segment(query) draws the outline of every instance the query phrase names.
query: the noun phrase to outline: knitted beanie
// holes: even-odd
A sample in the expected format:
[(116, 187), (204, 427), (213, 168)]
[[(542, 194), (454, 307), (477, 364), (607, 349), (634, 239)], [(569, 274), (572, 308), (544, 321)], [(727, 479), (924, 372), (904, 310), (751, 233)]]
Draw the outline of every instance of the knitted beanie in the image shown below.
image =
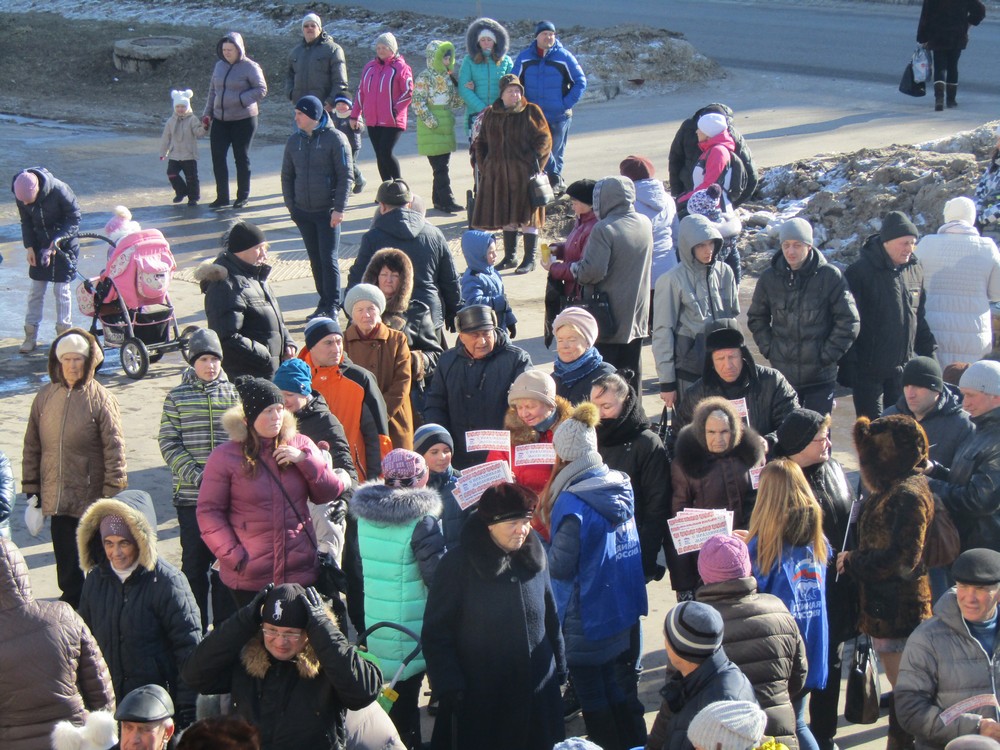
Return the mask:
[(427, 423), (418, 428), (414, 434), (414, 451), (422, 455), (426, 454), (434, 445), (441, 444), (447, 445), (450, 450), (454, 451), (454, 443), (450, 434), (443, 426), (433, 423)]
[(123, 516), (115, 514), (110, 514), (103, 517), (100, 523), (100, 533), (102, 541), (110, 536), (119, 536), (135, 545), (136, 541), (131, 529)]
[(202, 355), (212, 355), (221, 360), (223, 359), (223, 352), (219, 338), (214, 330), (200, 328), (191, 334), (188, 340), (187, 349), (187, 361), (193, 365)]
[(323, 339), (332, 334), (343, 335), (339, 322), (336, 319), (327, 317), (317, 317), (308, 322), (305, 328), (304, 333), (306, 348), (311, 349)]
[(747, 546), (739, 537), (719, 534), (708, 539), (703, 545), (698, 556), (697, 566), (699, 574), (705, 584), (722, 582), (750, 576), (752, 570), (750, 558)]
[(120, 205), (113, 208), (113, 216), (106, 224), (104, 228), (104, 235), (117, 244), (118, 240), (135, 232), (141, 231), (141, 226), (138, 222), (134, 221), (130, 211), (126, 206)]
[(38, 178), (34, 172), (26, 170), (19, 173), (16, 177), (13, 184), (13, 191), (17, 200), (25, 204), (29, 204), (33, 203), (38, 194), (40, 187)]
[(257, 226), (249, 222), (239, 221), (230, 228), (224, 237), (224, 244), (227, 251), (231, 253), (238, 253), (260, 245), (266, 241), (266, 237), (263, 231)]
[(692, 745), (700, 750), (750, 750), (756, 747), (762, 742), (767, 721), (767, 715), (756, 704), (745, 701), (724, 701), (712, 702), (706, 706), (692, 719), (687, 732), (688, 738)]
[(630, 179), (634, 182), (655, 177), (655, 170), (653, 164), (649, 159), (643, 156), (630, 155), (623, 160), (620, 164), (619, 170), (621, 175)]
[(977, 391), (993, 396), (1000, 396), (1000, 363), (993, 361), (982, 360), (972, 364), (961, 376), (960, 388)]
[(813, 229), (810, 223), (804, 219), (797, 217), (788, 220), (781, 224), (779, 231), (779, 242), (783, 243), (790, 240), (803, 242), (805, 244), (812, 246), (813, 242)]
[(300, 98), (295, 105), (295, 109), (303, 114), (310, 119), (317, 122), (322, 119), (324, 112), (324, 107), (322, 103), (316, 96), (311, 95), (307, 95)]
[(508, 394), (508, 404), (513, 407), (519, 399), (531, 399), (545, 404), (552, 408), (555, 408), (556, 384), (551, 375), (536, 369), (531, 369), (519, 374), (510, 387)]
[(919, 386), (940, 393), (944, 391), (944, 382), (942, 370), (937, 361), (930, 357), (919, 356), (913, 358), (905, 365), (902, 375), (902, 386)]
[(298, 584), (282, 584), (276, 586), (269, 592), (264, 601), (262, 613), (262, 623), (279, 627), (304, 629), (308, 623), (309, 616), (305, 605), (299, 597), (304, 593), (304, 588)]
[(495, 33), (491, 29), (483, 27), (479, 32), (477, 38), (477, 42), (483, 38), (487, 38), (491, 40), (496, 43), (497, 39)]
[(593, 195), (596, 182), (591, 179), (583, 179), (572, 182), (567, 188), (565, 192), (569, 197), (587, 205), (593, 206), (594, 200)]
[(721, 192), (717, 194), (710, 189), (718, 186), (713, 185), (709, 188), (695, 191), (691, 196), (688, 201), (687, 207), (689, 214), (696, 214), (706, 216), (710, 218), (720, 210), (720, 206)]
[(597, 451), (597, 440), (595, 428), (599, 421), (599, 413), (597, 407), (589, 402), (583, 402), (575, 408), (570, 418), (562, 422), (555, 430), (552, 441), (557, 456), (564, 461), (571, 462), (588, 454)]
[(685, 601), (672, 608), (665, 619), (664, 631), (674, 653), (686, 660), (694, 662), (701, 662), (716, 652), (722, 644), (724, 626), (721, 616), (712, 606), (696, 601)]
[(61, 360), (66, 354), (78, 354), (85, 358), (89, 356), (91, 351), (91, 346), (87, 339), (82, 335), (75, 333), (70, 333), (63, 336), (56, 341), (55, 351), (57, 360)]
[(412, 201), (412, 193), (407, 183), (401, 179), (396, 178), (384, 181), (379, 187), (377, 191), (376, 198), (377, 202), (392, 206), (404, 206)]
[(428, 470), (425, 460), (421, 454), (405, 449), (392, 449), (382, 460), (382, 465), (384, 484), (390, 487), (425, 487), (428, 477)]
[(398, 52), (398, 44), (394, 35), (390, 32), (386, 32), (381, 34), (376, 38), (375, 43), (376, 48), (380, 44), (389, 48), (395, 56)]
[(553, 746), (552, 750), (602, 750), (601, 747), (588, 740), (578, 737), (573, 737), (560, 742)]
[(697, 129), (710, 138), (717, 136), (728, 129), (728, 121), (725, 115), (717, 113), (710, 113), (701, 116), (697, 122)]
[(954, 198), (946, 202), (943, 213), (945, 222), (959, 221), (970, 225), (974, 225), (976, 218), (976, 208), (974, 202), (970, 199), (964, 196)]
[(591, 313), (583, 308), (573, 306), (566, 308), (554, 318), (552, 329), (553, 333), (558, 333), (559, 328), (565, 325), (572, 325), (581, 333), (584, 338), (588, 348), (593, 347), (598, 335), (598, 325)]
[(348, 316), (352, 315), (354, 307), (358, 302), (365, 301), (372, 302), (378, 309), (380, 315), (385, 312), (386, 300), (384, 293), (377, 286), (370, 284), (357, 284), (348, 291), (345, 298), (344, 309)]
[(270, 381), (245, 375), (237, 378), (234, 384), (242, 402), (244, 416), (248, 425), (252, 425), (256, 419), (263, 411), (271, 406), (284, 403), (283, 395), (277, 386)]
[(274, 384), (281, 390), (309, 397), (312, 391), (312, 376), (310, 367), (303, 359), (293, 358), (284, 361), (278, 368), (273, 378)]
[(174, 107), (183, 106), (187, 110), (191, 110), (190, 101), (193, 96), (193, 92), (190, 88), (183, 90), (172, 90), (170, 93), (172, 101)]
[(879, 234), (881, 241), (884, 243), (900, 237), (907, 236), (919, 237), (919, 231), (909, 218), (900, 211), (890, 211), (883, 219)]
[(322, 23), (320, 18), (317, 14), (313, 13), (308, 13), (303, 17), (301, 21), (300, 26), (305, 26), (306, 23), (314, 23), (320, 29), (322, 29)]
[(554, 25), (554, 23), (548, 20), (542, 20), (537, 23), (535, 29), (534, 33), (536, 37), (544, 31), (556, 32), (556, 28)]
[(776, 432), (778, 454), (782, 456), (793, 456), (805, 449), (817, 435), (826, 419), (824, 415), (812, 410), (801, 408), (796, 408), (787, 415), (779, 426)]

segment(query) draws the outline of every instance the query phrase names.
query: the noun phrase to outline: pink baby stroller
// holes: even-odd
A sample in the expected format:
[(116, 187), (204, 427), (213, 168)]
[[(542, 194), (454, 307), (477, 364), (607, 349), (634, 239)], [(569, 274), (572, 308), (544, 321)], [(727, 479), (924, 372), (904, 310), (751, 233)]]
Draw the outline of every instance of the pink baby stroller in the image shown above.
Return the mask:
[(191, 326), (179, 333), (173, 307), (169, 297), (169, 287), (176, 265), (168, 243), (159, 230), (149, 229), (131, 233), (116, 242), (100, 234), (80, 233), (78, 238), (98, 240), (110, 245), (106, 267), (99, 277), (84, 279), (75, 292), (80, 313), (92, 318), (91, 332), (104, 338), (104, 346), (120, 346), (120, 358), (125, 375), (133, 379), (141, 379), (146, 373), (150, 363), (158, 361), (166, 352), (185, 349), (188, 338), (196, 326)]

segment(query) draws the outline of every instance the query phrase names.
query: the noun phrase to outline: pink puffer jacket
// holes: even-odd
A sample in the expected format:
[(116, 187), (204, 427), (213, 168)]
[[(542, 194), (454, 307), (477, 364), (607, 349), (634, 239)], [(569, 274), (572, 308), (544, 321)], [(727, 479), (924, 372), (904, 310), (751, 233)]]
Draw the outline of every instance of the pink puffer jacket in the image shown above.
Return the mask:
[(385, 61), (376, 58), (367, 63), (363, 69), (351, 116), (353, 120), (362, 115), (367, 126), (393, 127), (405, 130), (407, 126), (408, 109), (413, 96), (413, 81), (412, 70), (401, 55), (397, 55)]

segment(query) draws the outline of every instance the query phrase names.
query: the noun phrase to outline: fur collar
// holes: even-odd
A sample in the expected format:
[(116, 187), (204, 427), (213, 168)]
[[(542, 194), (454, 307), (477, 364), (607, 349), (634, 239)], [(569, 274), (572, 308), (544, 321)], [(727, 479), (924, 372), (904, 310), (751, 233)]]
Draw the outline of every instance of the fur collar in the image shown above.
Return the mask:
[[(252, 678), (259, 680), (263, 680), (274, 661), (264, 645), (262, 635), (258, 632), (242, 649), (240, 657), (243, 667)], [(320, 675), (320, 663), (311, 643), (308, 643), (303, 650), (294, 660), (299, 676), (304, 679), (314, 679)]]
[(717, 460), (734, 457), (749, 468), (758, 465), (764, 457), (763, 449), (758, 434), (750, 428), (745, 427), (741, 432), (741, 437), (734, 447), (722, 454), (711, 454), (704, 445), (704, 425), (699, 432), (694, 422), (681, 430), (677, 438), (674, 459), (685, 474), (693, 478), (702, 478), (708, 474)]
[(215, 258), (204, 261), (197, 266), (192, 274), (195, 280), (201, 283), (207, 283), (219, 281), (226, 279), (229, 274), (228, 269), (221, 265), (215, 262)]
[(404, 525), (418, 520), (428, 515), (440, 517), (442, 513), (442, 502), (439, 494), (433, 490), (425, 488), (399, 488), (389, 487), (379, 480), (372, 480), (362, 485), (355, 492), (350, 501), (350, 511), (353, 516), (375, 523), (390, 525)]
[[(150, 571), (154, 569), (157, 560), (155, 524), (151, 524), (143, 509), (114, 498), (100, 499), (90, 506), (81, 519), (77, 531), (77, 543), (81, 567), (86, 574), (106, 559), (100, 534), (100, 523), (106, 516), (119, 515), (124, 519), (136, 541), (139, 552), (138, 562), (140, 567)], [(132, 494), (140, 503), (148, 500), (151, 512), (151, 498), (145, 492)]]
[[(540, 434), (532, 427), (526, 424), (517, 414), (516, 408), (512, 406), (507, 409), (504, 420), (504, 428), (511, 432), (511, 446), (530, 444), (539, 442)], [(557, 414), (556, 420), (550, 429), (554, 431), (557, 426), (570, 417), (573, 408), (569, 401), (562, 397), (555, 396), (556, 405), (555, 410)]]
[[(244, 442), (248, 435), (247, 426), (244, 420), (244, 414), (242, 405), (238, 404), (225, 411), (222, 417), (222, 424), (230, 439), (236, 442)], [(280, 442), (285, 442), (297, 433), (295, 414), (286, 409), (284, 413), (281, 429), (276, 440)]]
[(413, 287), (413, 266), (408, 256), (401, 250), (394, 248), (384, 248), (373, 255), (363, 275), (362, 282), (378, 286), (378, 276), (382, 269), (386, 267), (395, 272), (400, 274), (400, 285), (398, 291), (390, 297), (386, 297), (386, 308), (383, 314), (383, 318), (388, 315), (396, 315), (405, 316), (409, 305)]
[(547, 564), (545, 551), (536, 533), (530, 533), (521, 549), (511, 554), (507, 554), (493, 542), (487, 526), (483, 524), (478, 515), (473, 514), (463, 528), (461, 534), (461, 547), (474, 571), (484, 580), (491, 580), (498, 577), (511, 567), (515, 567), (531, 575), (537, 574), (545, 569)]

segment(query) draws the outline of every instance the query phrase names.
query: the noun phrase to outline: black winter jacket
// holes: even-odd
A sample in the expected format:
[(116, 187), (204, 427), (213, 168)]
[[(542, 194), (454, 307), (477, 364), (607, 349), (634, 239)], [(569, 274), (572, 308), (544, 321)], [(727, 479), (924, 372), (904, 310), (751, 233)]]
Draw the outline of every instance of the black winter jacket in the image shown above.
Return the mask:
[(442, 354), (436, 373), (427, 392), (424, 416), (425, 423), (441, 424), (452, 436), (455, 443), (453, 465), (458, 469), (463, 469), (485, 460), (486, 452), (468, 453), (465, 448), (465, 432), (470, 430), (491, 429), (503, 429), (505, 415), (508, 407), (507, 392), (516, 377), (532, 366), (530, 355), (512, 343), (505, 332), (495, 328), (496, 343), (492, 352), (482, 359), (473, 359), (462, 345)]
[(203, 640), (184, 669), (183, 678), (202, 694), (230, 694), (230, 712), (241, 716), (260, 729), (262, 750), (343, 750), (345, 746), (344, 709), (357, 710), (371, 704), (381, 691), (382, 675), (375, 665), (363, 659), (349, 643), (331, 616), (320, 621), (311, 615), (305, 629), (309, 641), (302, 653), (291, 661), (278, 661), (271, 657), (262, 640), (259, 615), (248, 605), (229, 618)]
[(344, 212), (353, 186), (353, 167), (351, 147), (346, 137), (331, 124), (330, 115), (325, 114), (311, 134), (298, 129), (289, 138), (285, 147), (281, 171), (281, 182), (284, 204), (291, 214), (296, 209), (308, 212)]
[[(34, 202), (28, 206), (16, 199), (20, 220), (23, 246), (34, 250), (36, 263), (28, 269), (30, 280), (66, 283), (74, 280), (80, 246), (76, 237), (81, 219), (81, 214), (74, 191), (64, 182), (56, 178), (44, 167), (34, 167), (23, 171), (33, 172), (39, 181), (39, 192)], [(41, 253), (57, 241), (67, 237), (69, 241), (60, 246), (60, 251), (44, 267), (41, 263)]]
[(791, 269), (780, 250), (773, 256), (770, 266), (759, 277), (747, 315), (747, 324), (761, 353), (796, 388), (835, 382), (838, 362), (852, 345), (860, 329), (859, 317), (853, 298), (839, 269), (828, 263), (822, 253), (814, 248), (798, 272)]
[[(696, 185), (693, 180), (693, 170), (698, 161), (704, 157), (698, 145), (697, 130), (697, 121), (703, 114), (716, 113), (725, 115), (731, 124), (734, 112), (724, 104), (714, 103), (701, 108), (691, 117), (683, 121), (675, 135), (670, 148), (668, 160), (670, 194), (675, 198), (692, 191)], [(758, 182), (758, 175), (752, 169), (748, 174), (747, 188), (744, 194), (744, 199), (752, 195)], [(730, 124), (729, 132), (735, 143), (737, 152), (745, 150), (744, 137)]]
[(842, 361), (846, 374), (840, 380), (852, 383), (857, 379), (865, 381), (883, 381), (902, 371), (902, 367), (915, 355), (934, 357), (936, 342), (925, 318), (926, 293), (923, 282), (923, 268), (914, 254), (905, 266), (896, 267), (884, 250), (879, 235), (875, 234), (866, 239), (858, 259), (844, 273), (856, 303), (860, 318), (860, 331), (855, 342)]
[[(959, 389), (949, 384), (945, 384), (945, 389), (940, 395), (933, 409), (919, 421), (927, 435), (930, 446), (929, 453), (931, 460), (946, 467), (952, 467), (957, 450), (975, 430), (967, 412), (962, 409), (962, 396)], [(913, 417), (913, 413), (906, 404), (905, 396), (901, 396), (895, 405), (885, 409), (882, 416), (901, 414)]]
[(435, 328), (439, 329), (446, 319), (451, 320), (459, 310), (461, 295), (459, 280), (447, 241), (439, 229), (426, 221), (420, 212), (404, 207), (377, 216), (368, 231), (362, 236), (357, 258), (349, 271), (347, 290), (360, 283), (371, 258), (378, 250), (389, 247), (401, 249), (411, 260), (413, 267), (413, 289), (411, 299), (423, 301), (430, 309)]
[(957, 448), (947, 480), (930, 479), (931, 492), (944, 503), (959, 530), (962, 551), (981, 547), (1000, 551), (1000, 407), (978, 417), (971, 418), (976, 430)]
[(316, 96), (325, 104), (333, 105), (336, 96), (348, 93), (348, 78), (345, 55), (341, 46), (337, 44), (327, 32), (323, 31), (313, 42), (307, 43), (304, 39), (297, 44), (289, 54), (285, 85), (285, 93), (288, 100), (294, 104), (301, 98), (308, 95)]
[(963, 50), (967, 47), (969, 25), (978, 26), (985, 17), (986, 11), (984, 3), (980, 0), (924, 0), (918, 25), (917, 42), (925, 44), (930, 51)]
[(224, 355), (223, 368), (230, 380), (244, 374), (271, 380), (279, 365), (285, 346), (295, 346), (285, 325), (277, 298), (267, 282), (272, 267), (265, 265), (253, 266), (224, 250), (214, 261), (202, 263), (194, 272), (205, 296), (205, 309), (208, 326), (219, 336)]
[(324, 441), (328, 444), (334, 467), (345, 470), (356, 483), (357, 474), (352, 457), (352, 453), (343, 427), (338, 419), (330, 410), (323, 396), (313, 389), (310, 399), (302, 409), (295, 414), (298, 431), (317, 443)]

